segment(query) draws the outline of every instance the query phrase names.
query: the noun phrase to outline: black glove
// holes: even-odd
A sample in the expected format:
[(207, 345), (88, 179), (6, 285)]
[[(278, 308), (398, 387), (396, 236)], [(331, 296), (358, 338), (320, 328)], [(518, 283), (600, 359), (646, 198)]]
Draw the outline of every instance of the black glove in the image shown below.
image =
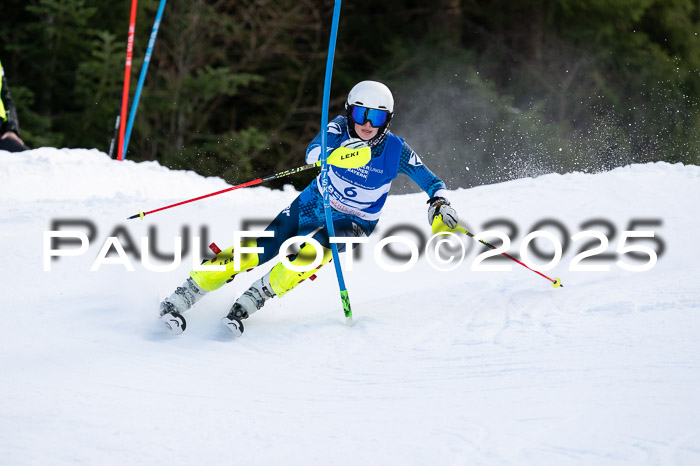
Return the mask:
[(432, 197), (426, 202), (429, 204), (428, 215), (429, 223), (433, 229), (433, 232), (444, 231), (444, 229), (440, 228), (439, 222), (436, 223), (436, 217), (440, 214), (442, 223), (449, 229), (451, 230), (457, 227), (459, 220), (456, 212), (450, 205), (449, 201), (442, 197)]

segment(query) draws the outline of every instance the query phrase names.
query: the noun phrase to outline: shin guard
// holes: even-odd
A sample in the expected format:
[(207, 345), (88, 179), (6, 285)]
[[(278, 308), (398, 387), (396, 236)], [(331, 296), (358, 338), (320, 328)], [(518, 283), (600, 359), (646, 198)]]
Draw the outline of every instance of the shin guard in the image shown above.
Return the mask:
[[(201, 289), (208, 291), (213, 291), (221, 287), (232, 280), (236, 275), (242, 271), (249, 270), (257, 266), (259, 262), (259, 258), (257, 253), (247, 253), (241, 254), (240, 266), (239, 270), (234, 270), (234, 263), (233, 246), (216, 254), (214, 258), (202, 264), (205, 265), (225, 266), (225, 270), (221, 271), (200, 271), (192, 270), (189, 275)], [(249, 239), (241, 242), (241, 247), (257, 247), (257, 239)]]
[[(297, 272), (289, 269), (281, 262), (276, 265), (269, 273), (269, 281), (272, 288), (276, 295), (281, 297), (300, 283), (313, 275), (324, 265), (329, 262), (332, 257), (331, 250), (322, 246), (322, 250), (323, 258), (320, 264), (314, 269), (304, 272)], [(289, 262), (296, 266), (304, 266), (313, 263), (316, 257), (316, 249), (309, 243), (304, 243), (296, 257)]]

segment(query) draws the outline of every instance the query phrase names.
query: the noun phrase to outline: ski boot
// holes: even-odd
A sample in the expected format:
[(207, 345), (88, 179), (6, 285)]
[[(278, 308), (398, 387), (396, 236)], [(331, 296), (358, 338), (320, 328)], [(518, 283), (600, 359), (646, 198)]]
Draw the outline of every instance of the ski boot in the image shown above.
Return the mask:
[(240, 336), (244, 330), (242, 320), (247, 319), (249, 315), (262, 308), (266, 301), (276, 295), (269, 282), (269, 273), (260, 279), (254, 282), (247, 291), (244, 292), (233, 305), (227, 316), (221, 320), (222, 324), (231, 332), (233, 336)]
[(181, 287), (177, 287), (174, 293), (160, 303), (160, 316), (161, 320), (166, 327), (172, 334), (177, 335), (183, 333), (186, 328), (186, 321), (182, 314), (189, 309), (208, 292), (198, 287), (190, 276)]

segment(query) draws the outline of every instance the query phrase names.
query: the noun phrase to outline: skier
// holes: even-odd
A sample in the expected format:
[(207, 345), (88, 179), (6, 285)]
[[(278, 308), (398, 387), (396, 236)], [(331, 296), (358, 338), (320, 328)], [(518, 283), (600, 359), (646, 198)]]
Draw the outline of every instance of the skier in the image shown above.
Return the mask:
[[(371, 234), (377, 223), (388, 194), (391, 182), (400, 173), (406, 174), (429, 195), (428, 220), (434, 231), (454, 231), (458, 224), (457, 214), (446, 198), (447, 192), (444, 182), (431, 172), (405, 141), (388, 130), (394, 114), (394, 99), (387, 86), (377, 81), (362, 81), (352, 88), (345, 103), (346, 115), (334, 118), (327, 126), (327, 147), (329, 154), (333, 149), (343, 146), (351, 147), (370, 146), (372, 157), (365, 167), (346, 169), (330, 166), (328, 172), (329, 194), (335, 237), (365, 237)], [(208, 293), (217, 289), (234, 279), (239, 272), (249, 270), (276, 257), (283, 242), (291, 237), (310, 235), (322, 246), (322, 261), (318, 269), (332, 258), (324, 214), (322, 185), (320, 173), (271, 223), (265, 230), (275, 236), (241, 240), (241, 247), (264, 249), (262, 253), (241, 253), (240, 268), (234, 270), (233, 247), (218, 253), (204, 265), (225, 265), (225, 271), (191, 271), (185, 283), (160, 304), (161, 319), (173, 334), (181, 334), (187, 325), (182, 314)], [(316, 269), (301, 273), (289, 270), (280, 261), (238, 298), (222, 322), (236, 337), (244, 331), (242, 321), (261, 308), (270, 298), (283, 296), (300, 283), (314, 274)], [(302, 244), (298, 253), (289, 260), (294, 266), (309, 266), (317, 255), (316, 248), (309, 242)], [(314, 163), (319, 160), (321, 151), (321, 133), (307, 147), (306, 163)], [(345, 244), (338, 243), (339, 252), (345, 252)]]
[(1, 61), (0, 63), (0, 150), (11, 152), (20, 152), (28, 149), (22, 140), (19, 136), (19, 126), (15, 106), (11, 96)]

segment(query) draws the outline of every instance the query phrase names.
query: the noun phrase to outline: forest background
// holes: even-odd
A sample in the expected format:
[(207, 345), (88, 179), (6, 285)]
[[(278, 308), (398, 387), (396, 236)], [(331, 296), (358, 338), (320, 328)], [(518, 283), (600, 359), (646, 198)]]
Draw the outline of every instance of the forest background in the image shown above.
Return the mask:
[[(386, 83), (394, 92), (396, 117), (391, 125), (453, 189), (554, 172), (595, 172), (635, 162), (666, 161), (700, 165), (700, 0), (491, 0), (380, 1), (368, 3), (346, 0), (342, 6), (332, 85), (330, 118), (341, 113), (348, 90), (359, 80), (374, 79)], [(174, 169), (186, 169), (238, 183), (302, 165), (307, 144), (320, 130), (324, 71), (334, 2), (315, 0), (168, 0), (126, 158), (138, 161), (154, 160)], [(0, 56), (19, 115), (22, 137), (28, 145), (109, 150), (122, 93), (130, 0), (1, 0)], [(132, 97), (160, 0), (139, 0), (131, 91)], [(306, 172), (273, 184), (293, 183), (299, 190), (315, 174)], [(393, 192), (414, 192), (417, 188), (399, 180)]]

